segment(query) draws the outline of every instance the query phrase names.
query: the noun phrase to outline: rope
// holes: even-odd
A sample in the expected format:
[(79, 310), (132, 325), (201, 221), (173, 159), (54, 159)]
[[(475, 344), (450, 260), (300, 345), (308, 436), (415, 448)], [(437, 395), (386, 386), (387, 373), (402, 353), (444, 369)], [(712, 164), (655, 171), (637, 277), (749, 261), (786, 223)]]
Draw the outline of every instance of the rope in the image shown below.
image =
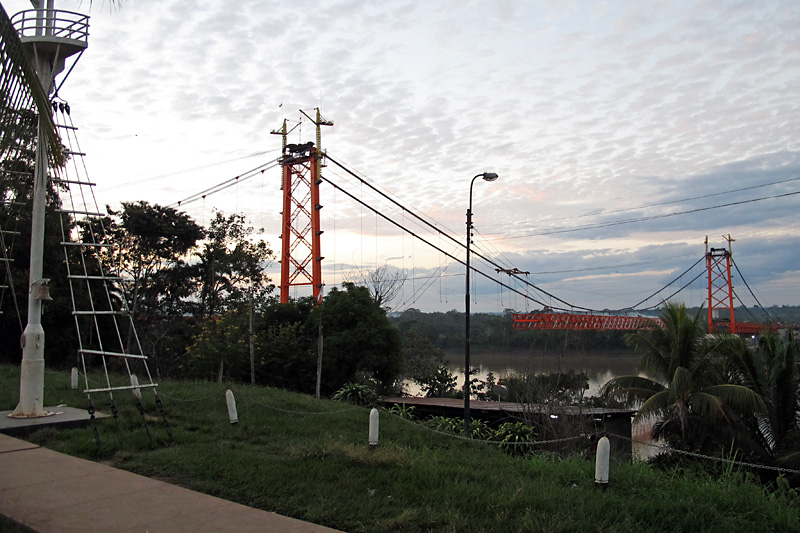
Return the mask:
[(311, 415), (319, 415), (340, 414), (365, 409), (362, 407), (355, 407), (348, 409), (336, 411), (320, 412), (297, 411), (284, 409), (269, 405), (249, 397), (236, 390), (231, 389), (234, 394), (240, 396), (250, 402), (273, 410), (290, 414)]
[(160, 394), (162, 397), (173, 401), (189, 403), (196, 402), (208, 399), (220, 393), (220, 392), (224, 393), (229, 387), (225, 387), (207, 395), (195, 398), (180, 398), (172, 397), (163, 393), (163, 390)]
[(584, 433), (574, 436), (562, 438), (545, 440), (509, 442), (488, 440), (484, 439), (477, 439), (453, 433), (445, 432), (428, 426), (422, 423), (404, 418), (400, 415), (392, 412), (387, 411), (388, 414), (415, 426), (441, 435), (460, 440), (493, 445), (512, 446), (534, 446), (571, 441), (588, 437), (589, 435)]
[(674, 448), (664, 443), (660, 444), (637, 440), (632, 438), (616, 434), (608, 433), (608, 435), (625, 440), (659, 449), (660, 451), (668, 453), (674, 453), (707, 460), (723, 462), (736, 465), (745, 466), (750, 468), (777, 471), (777, 472), (793, 474), (800, 474), (800, 470), (786, 468), (760, 464), (719, 457), (710, 456), (698, 453)]

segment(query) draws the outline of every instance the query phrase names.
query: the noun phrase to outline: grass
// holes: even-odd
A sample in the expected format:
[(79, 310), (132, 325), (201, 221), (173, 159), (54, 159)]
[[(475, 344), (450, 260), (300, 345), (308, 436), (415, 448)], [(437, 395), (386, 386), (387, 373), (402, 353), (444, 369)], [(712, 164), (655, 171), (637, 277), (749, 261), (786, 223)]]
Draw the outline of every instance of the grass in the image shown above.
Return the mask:
[[(594, 462), (578, 457), (561, 459), (548, 455), (519, 459), (505, 454), (492, 445), (445, 436), (382, 412), (380, 422), (380, 446), (373, 452), (367, 446), (368, 410), (271, 388), (231, 385), (236, 393), (240, 424), (229, 424), (223, 386), (212, 383), (164, 381), (159, 384), (175, 439), (169, 440), (149, 394), (146, 418), (154, 439), (152, 445), (128, 396), (120, 396), (120, 428), (110, 419), (98, 423), (101, 445), (98, 450), (91, 429), (41, 430), (28, 437), (31, 441), (62, 452), (109, 463), (117, 467), (258, 508), (351, 532), (480, 531), (594, 531), (598, 532), (687, 531), (800, 531), (800, 499), (794, 491), (768, 492), (745, 474), (733, 471), (718, 479), (701, 474), (663, 473), (641, 463), (612, 462), (609, 490), (594, 488)], [(46, 373), (46, 406), (61, 403), (84, 408), (84, 396), (69, 389), (69, 373)], [(0, 365), (0, 409), (11, 409), (15, 405), (19, 368)]]

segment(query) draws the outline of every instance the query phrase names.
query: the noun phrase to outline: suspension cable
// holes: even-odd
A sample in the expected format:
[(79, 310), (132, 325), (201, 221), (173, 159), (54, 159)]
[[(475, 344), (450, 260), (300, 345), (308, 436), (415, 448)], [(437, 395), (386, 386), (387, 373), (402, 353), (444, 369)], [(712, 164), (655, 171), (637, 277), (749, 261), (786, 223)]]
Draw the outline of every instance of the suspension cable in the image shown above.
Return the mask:
[[(423, 224), (441, 235), (443, 235), (461, 247), (466, 247), (463, 243), (446, 233), (387, 195), (331, 157), (327, 153), (326, 158), (341, 168), (360, 182), (379, 194)], [(597, 312), (597, 310), (572, 304), (564, 300), (526, 280), (514, 274), (509, 275), (552, 299), (566, 306), (565, 308), (553, 307), (556, 309), (567, 311), (567, 310), (578, 309), (590, 312)], [(481, 274), (509, 289), (544, 306), (547, 305), (525, 293), (520, 292), (499, 281), (485, 274)], [(500, 264), (478, 252), (474, 252), (474, 255), (496, 268), (504, 268)], [(398, 225), (401, 229), (410, 233), (411, 235), (421, 239), (420, 237), (402, 226)], [(427, 244), (441, 251), (439, 248), (427, 241), (423, 241)], [(330, 180), (323, 178), (324, 181), (333, 184)], [(367, 206), (371, 209), (377, 212), (374, 208)], [(452, 257), (448, 253), (448, 257)]]

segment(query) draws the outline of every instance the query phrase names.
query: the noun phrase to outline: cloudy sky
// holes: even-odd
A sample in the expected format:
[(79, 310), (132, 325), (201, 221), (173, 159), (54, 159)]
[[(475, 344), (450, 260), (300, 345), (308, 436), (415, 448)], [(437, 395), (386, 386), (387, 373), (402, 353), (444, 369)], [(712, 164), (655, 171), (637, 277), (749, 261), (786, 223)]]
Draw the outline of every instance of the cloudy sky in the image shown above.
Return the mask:
[[(136, 199), (171, 205), (277, 158), (281, 137), (269, 134), (287, 120), (290, 128), (317, 106), (336, 125), (323, 129), (323, 147), (334, 158), (409, 209), (404, 213), (330, 162), (323, 175), (449, 253), (463, 259), (463, 251), (446, 237), (416, 225), (411, 210), (463, 243), (470, 179), (484, 170), (499, 173), (498, 181), (474, 183), (475, 249), (505, 266), (531, 272), (524, 278), (573, 306), (616, 309), (632, 306), (667, 284), (703, 256), (706, 235), (714, 247), (726, 246), (723, 235), (732, 235), (734, 260), (761, 304), (800, 304), (800, 93), (800, 4), (796, 1), (458, 1), (314, 2), (130, 0), (111, 10), (108, 1), (96, 0), (91, 7), (91, 44), (59, 93), (70, 104), (89, 173), (102, 204)], [(327, 287), (384, 263), (408, 271), (409, 279), (393, 307), (429, 310), (464, 309), (464, 267), (399, 230), (325, 183), (322, 187), (323, 252)], [(272, 168), (221, 192), (181, 206), (200, 223), (207, 223), (215, 210), (244, 212), (275, 249), (279, 249), (280, 169)], [(473, 311), (532, 310), (540, 306), (480, 278), (473, 288)], [(702, 277), (678, 296), (691, 306), (703, 303), (705, 289)], [(314, 126), (304, 118), (288, 142), (314, 141)], [(745, 304), (756, 303), (737, 272), (735, 290)], [(90, 12), (89, 2), (60, 0), (57, 8)], [(2, 1), (9, 15), (31, 6), (26, 1)], [(516, 287), (522, 286), (476, 260), (483, 271)], [(675, 285), (683, 286), (701, 271), (701, 264)], [(541, 303), (563, 304), (537, 293)]]

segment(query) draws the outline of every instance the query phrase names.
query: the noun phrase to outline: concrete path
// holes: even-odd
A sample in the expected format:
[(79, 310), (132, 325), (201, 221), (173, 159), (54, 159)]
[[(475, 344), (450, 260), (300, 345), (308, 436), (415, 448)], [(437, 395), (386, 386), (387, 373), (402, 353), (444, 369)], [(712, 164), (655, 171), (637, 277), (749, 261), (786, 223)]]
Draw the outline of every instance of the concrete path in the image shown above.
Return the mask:
[(0, 513), (37, 532), (152, 532), (248, 531), (298, 533), (331, 532), (335, 530), (248, 507), (93, 462), (69, 456), (0, 434)]

